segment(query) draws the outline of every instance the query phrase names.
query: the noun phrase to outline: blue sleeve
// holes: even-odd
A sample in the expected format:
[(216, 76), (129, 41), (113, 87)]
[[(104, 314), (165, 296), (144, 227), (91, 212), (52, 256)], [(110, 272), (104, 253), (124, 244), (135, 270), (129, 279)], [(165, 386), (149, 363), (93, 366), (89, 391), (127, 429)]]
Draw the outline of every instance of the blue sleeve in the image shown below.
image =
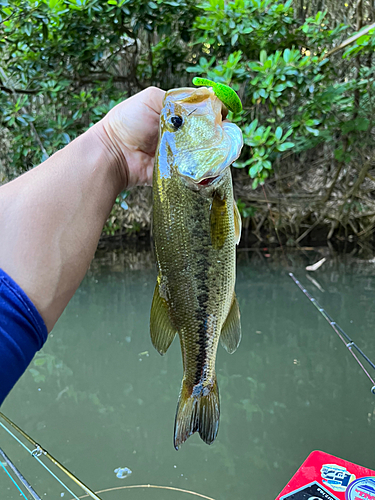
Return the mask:
[(14, 385), (24, 372), (37, 351), (42, 347), (47, 338), (47, 329), (43, 320), (36, 308), (31, 301), (23, 291), (5, 272), (0, 269), (0, 405)]

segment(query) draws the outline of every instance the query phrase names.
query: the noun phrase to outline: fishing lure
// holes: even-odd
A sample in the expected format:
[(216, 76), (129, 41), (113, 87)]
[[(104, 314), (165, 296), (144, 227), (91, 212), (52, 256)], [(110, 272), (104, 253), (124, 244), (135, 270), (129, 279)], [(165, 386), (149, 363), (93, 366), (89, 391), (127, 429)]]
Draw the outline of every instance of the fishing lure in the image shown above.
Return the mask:
[(215, 94), (223, 103), (228, 109), (234, 113), (239, 113), (242, 109), (242, 104), (240, 99), (234, 90), (230, 87), (224, 84), (220, 83), (216, 83), (206, 78), (194, 77), (192, 83), (197, 86), (208, 86), (212, 87)]

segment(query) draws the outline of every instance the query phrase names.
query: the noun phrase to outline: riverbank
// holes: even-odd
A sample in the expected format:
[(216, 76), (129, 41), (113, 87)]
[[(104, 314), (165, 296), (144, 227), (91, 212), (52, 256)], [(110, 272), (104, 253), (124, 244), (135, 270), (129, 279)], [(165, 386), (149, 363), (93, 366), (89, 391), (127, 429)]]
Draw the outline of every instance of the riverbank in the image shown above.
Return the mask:
[[(375, 226), (375, 179), (367, 170), (349, 174), (345, 169), (337, 170), (337, 166), (334, 162), (332, 168), (327, 170), (327, 161), (322, 152), (316, 151), (315, 159), (310, 156), (302, 155), (284, 160), (282, 164), (274, 165), (275, 175), (256, 189), (252, 189), (252, 181), (245, 170), (232, 168), (234, 194), (242, 217), (243, 227), (241, 241), (241, 246), (249, 247), (266, 245), (295, 247), (306, 246), (324, 246), (329, 242), (340, 251), (346, 251), (347, 247), (357, 243), (371, 247), (375, 246), (374, 234)], [(116, 203), (101, 239), (102, 244), (119, 241), (150, 240), (152, 209), (152, 187), (140, 187), (129, 191), (126, 198), (127, 210)]]
[[(283, 175), (282, 179), (276, 177), (255, 191), (251, 187), (251, 180), (244, 171), (233, 170), (234, 192), (242, 217), (242, 228), (241, 246), (251, 247), (263, 245), (296, 247), (303, 246), (323, 246), (329, 242), (341, 251), (345, 251), (346, 247), (358, 243), (374, 247), (375, 209), (375, 200), (372, 199), (375, 192), (375, 182), (368, 178), (364, 180), (362, 189), (352, 198), (345, 197), (342, 185), (330, 192), (330, 199), (325, 201), (329, 187), (329, 179), (323, 186), (323, 179), (316, 179), (324, 174), (318, 170), (308, 173)], [(122, 208), (119, 204), (115, 205), (102, 235), (101, 245), (112, 247), (125, 240), (129, 243), (135, 241), (149, 241), (151, 237), (152, 197), (152, 187), (140, 187), (129, 191), (126, 201), (127, 209)]]

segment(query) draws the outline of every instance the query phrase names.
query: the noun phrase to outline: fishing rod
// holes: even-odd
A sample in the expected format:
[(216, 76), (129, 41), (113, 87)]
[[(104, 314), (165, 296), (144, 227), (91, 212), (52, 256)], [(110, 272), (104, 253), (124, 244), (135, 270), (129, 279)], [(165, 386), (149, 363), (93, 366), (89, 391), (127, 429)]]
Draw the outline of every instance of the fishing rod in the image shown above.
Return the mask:
[[(36, 492), (26, 479), (9, 458), (1, 448), (0, 449), (0, 454), (6, 463), (11, 469), (33, 498), (35, 500), (42, 500), (41, 498)], [(13, 479), (10, 475), (12, 481), (14, 480)], [(16, 487), (18, 488), (17, 484)]]
[(357, 345), (330, 316), (321, 306), (318, 302), (303, 286), (295, 277), (292, 273), (288, 273), (295, 283), (304, 294), (317, 309), (330, 325), (342, 341), (346, 346), (368, 378), (372, 382), (372, 386), (371, 390), (372, 394), (375, 394), (375, 382), (360, 360), (357, 355), (353, 350), (353, 347), (361, 357), (375, 370), (375, 365), (363, 352)]
[[(0, 417), (10, 426), (25, 438), (29, 443), (33, 445), (34, 450), (32, 451), (26, 446), (0, 421), (0, 426), (2, 427), (38, 461), (49, 473), (77, 499), (77, 497), (40, 459), (39, 456), (43, 455), (46, 457), (66, 475), (76, 484), (82, 488), (93, 500), (101, 500), (99, 496), (88, 487), (64, 466), (53, 457), (49, 452), (44, 449), (25, 432), (1, 412), (0, 413)], [(33, 497), (37, 500), (40, 497)]]

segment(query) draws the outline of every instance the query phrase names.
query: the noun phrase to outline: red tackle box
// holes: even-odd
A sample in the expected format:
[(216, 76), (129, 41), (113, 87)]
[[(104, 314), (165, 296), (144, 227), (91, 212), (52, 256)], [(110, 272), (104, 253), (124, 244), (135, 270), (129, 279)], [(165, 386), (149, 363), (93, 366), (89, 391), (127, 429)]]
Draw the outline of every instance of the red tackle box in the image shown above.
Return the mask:
[(336, 457), (321, 451), (314, 451), (308, 457), (282, 491), (275, 500), (375, 500), (375, 471)]

